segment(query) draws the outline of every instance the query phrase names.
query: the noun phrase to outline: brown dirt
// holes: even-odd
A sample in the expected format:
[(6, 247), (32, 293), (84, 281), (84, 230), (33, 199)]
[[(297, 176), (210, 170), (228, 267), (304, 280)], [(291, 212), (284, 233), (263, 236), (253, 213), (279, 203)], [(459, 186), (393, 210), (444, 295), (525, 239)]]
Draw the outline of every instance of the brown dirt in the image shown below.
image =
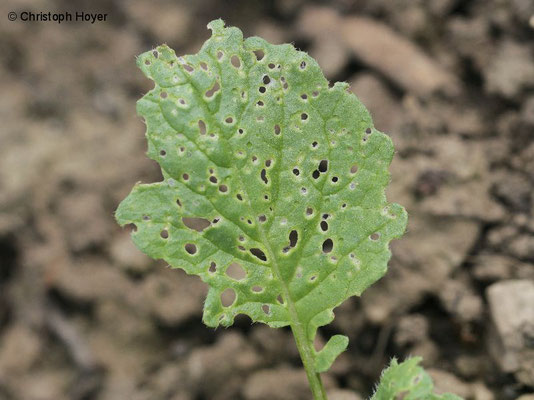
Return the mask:
[[(393, 256), (387, 276), (361, 297), (339, 306), (334, 323), (321, 331), (323, 339), (338, 331), (350, 336), (350, 346), (324, 378), (332, 399), (355, 400), (366, 397), (391, 356), (422, 355), (438, 387), (477, 400), (528, 398), (534, 391), (534, 91), (534, 2), (527, 0), (334, 1), (322, 4), (302, 0), (244, 1), (123, 1), (7, 0), (0, 3), (0, 87), (0, 308), (0, 400), (110, 400), (125, 399), (212, 400), (306, 399), (310, 397), (289, 330), (273, 330), (240, 318), (232, 329), (210, 330), (201, 324), (201, 309), (206, 288), (198, 280), (143, 256), (113, 220), (113, 211), (135, 182), (159, 180), (158, 167), (145, 157), (144, 126), (135, 113), (135, 102), (151, 85), (135, 67), (134, 56), (164, 41), (181, 53), (192, 53), (209, 35), (206, 22), (219, 17), (242, 28), (246, 35), (258, 34), (276, 43), (291, 42), (315, 56), (331, 80), (347, 80), (375, 117), (377, 127), (390, 134), (397, 147), (389, 198), (406, 206), (411, 216), (406, 237), (392, 244)], [(97, 24), (8, 22), (6, 13), (23, 10), (108, 12), (110, 21)]]

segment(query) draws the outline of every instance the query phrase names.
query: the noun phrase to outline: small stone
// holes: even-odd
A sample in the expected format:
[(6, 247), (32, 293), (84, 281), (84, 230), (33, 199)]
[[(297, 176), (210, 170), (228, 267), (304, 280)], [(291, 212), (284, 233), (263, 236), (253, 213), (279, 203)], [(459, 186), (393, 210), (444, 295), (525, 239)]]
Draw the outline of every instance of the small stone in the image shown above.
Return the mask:
[(0, 371), (6, 374), (19, 374), (29, 369), (38, 359), (41, 349), (40, 337), (28, 327), (20, 324), (12, 324), (5, 332), (0, 342), (2, 345), (0, 348)]
[(125, 230), (115, 237), (111, 243), (110, 252), (113, 259), (120, 267), (128, 271), (139, 273), (145, 272), (153, 262), (135, 246), (129, 234)]
[(534, 64), (530, 49), (527, 45), (521, 45), (515, 42), (509, 41), (503, 41), (498, 48), (497, 53), (492, 59), (484, 73), (486, 81), (485, 88), (490, 93), (497, 93), (505, 97), (510, 98), (517, 96), (520, 92), (534, 81)]
[(411, 315), (406, 315), (400, 318), (394, 337), (395, 343), (400, 346), (404, 346), (408, 344), (412, 344), (420, 342), (426, 339), (428, 336), (429, 325), (427, 320), (422, 314), (409, 314)]
[(482, 299), (476, 295), (472, 289), (465, 283), (459, 280), (449, 280), (444, 283), (442, 290), (439, 293), (439, 297), (444, 307), (459, 320), (466, 322), (479, 320), (483, 314), (483, 306)]
[[(310, 396), (310, 390), (306, 375), (303, 369), (295, 369), (284, 366), (275, 369), (261, 370), (252, 374), (246, 381), (243, 392), (245, 400), (309, 400)], [(331, 388), (334, 382), (327, 375), (323, 375), (323, 383), (326, 389)]]
[(352, 391), (348, 390), (339, 389), (335, 389), (327, 392), (327, 396), (329, 400), (362, 400), (362, 397), (358, 394)]
[(471, 395), (471, 389), (469, 385), (458, 378), (454, 375), (448, 372), (442, 370), (436, 369), (428, 369), (428, 373), (431, 377), (434, 383), (434, 389), (437, 394), (442, 394), (451, 392), (461, 397), (465, 398), (469, 398)]
[(509, 280), (495, 283), (486, 290), (492, 319), (495, 326), (495, 330), (490, 349), (496, 361), (504, 372), (510, 373), (514, 372), (519, 380), (528, 385), (534, 385), (534, 351), (531, 346), (534, 341), (534, 294), (534, 281), (524, 280)]

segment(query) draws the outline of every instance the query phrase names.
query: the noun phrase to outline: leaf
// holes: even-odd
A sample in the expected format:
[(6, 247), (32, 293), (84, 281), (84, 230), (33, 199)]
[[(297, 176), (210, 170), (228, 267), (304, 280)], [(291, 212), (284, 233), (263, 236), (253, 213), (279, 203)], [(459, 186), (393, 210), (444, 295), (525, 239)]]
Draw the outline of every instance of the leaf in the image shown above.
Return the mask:
[(432, 393), (433, 389), (433, 383), (430, 377), (419, 364), (422, 359), (419, 357), (415, 357), (406, 360), (399, 364), (396, 359), (392, 359), (390, 366), (382, 372), (382, 377), (374, 395), (372, 396), (371, 400), (391, 400), (395, 399), (410, 400), (463, 400), (459, 397), (452, 394), (437, 395)]
[[(273, 45), (258, 37), (244, 39), (238, 28), (225, 28), (221, 19), (207, 25), (214, 32), (196, 55), (177, 57), (171, 49), (163, 45), (138, 57), (137, 64), (156, 86), (138, 102), (137, 109), (147, 125), (148, 155), (161, 165), (164, 181), (151, 184), (137, 184), (117, 209), (116, 218), (121, 225), (136, 224), (133, 241), (145, 253), (198, 276), (210, 286), (202, 318), (208, 326), (230, 326), (237, 314), (246, 314), (254, 321), (263, 322), (273, 327), (291, 326), (302, 331), (307, 343), (312, 344), (318, 327), (329, 323), (334, 317), (332, 310), (350, 296), (359, 295), (385, 273), (390, 255), (388, 243), (404, 233), (407, 216), (402, 206), (386, 203), (384, 189), (390, 179), (388, 169), (394, 152), (390, 138), (374, 129), (369, 113), (343, 82), (329, 87), (316, 61), (288, 44)], [(325, 371), (346, 345), (347, 339), (337, 337), (319, 353), (313, 352), (319, 370)], [(242, 276), (232, 276), (237, 268)]]
[(327, 371), (338, 355), (342, 353), (347, 348), (349, 339), (343, 335), (333, 335), (321, 351), (317, 352), (314, 365), (315, 371), (319, 373)]

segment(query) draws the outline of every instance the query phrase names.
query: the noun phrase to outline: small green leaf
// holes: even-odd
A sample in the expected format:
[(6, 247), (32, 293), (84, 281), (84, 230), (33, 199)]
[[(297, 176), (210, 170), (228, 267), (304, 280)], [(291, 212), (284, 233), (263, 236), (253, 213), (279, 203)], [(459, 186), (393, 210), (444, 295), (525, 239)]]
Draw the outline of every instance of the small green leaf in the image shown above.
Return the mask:
[(315, 371), (320, 373), (328, 370), (339, 354), (341, 354), (347, 348), (349, 341), (348, 337), (343, 335), (333, 335), (327, 343), (323, 348), (323, 349), (316, 354), (315, 365)]
[(437, 395), (432, 393), (433, 389), (433, 383), (430, 377), (419, 364), (421, 361), (421, 357), (415, 357), (406, 360), (399, 364), (396, 359), (392, 359), (390, 366), (383, 371), (381, 379), (376, 391), (370, 400), (390, 400), (394, 399), (413, 400), (463, 400), (459, 397), (452, 394)]
[[(160, 164), (164, 181), (151, 184), (138, 184), (117, 209), (116, 218), (121, 225), (134, 224), (133, 241), (149, 256), (166, 260), (170, 265), (199, 276), (210, 287), (204, 308), (203, 321), (211, 327), (231, 325), (237, 314), (246, 314), (253, 320), (277, 327), (290, 325), (299, 332), (300, 339), (310, 350), (318, 328), (335, 318), (332, 310), (349, 297), (359, 294), (385, 274), (390, 254), (388, 243), (404, 233), (407, 216), (401, 205), (387, 203), (384, 190), (390, 179), (388, 168), (394, 153), (391, 139), (374, 128), (369, 113), (356, 97), (347, 91), (347, 83), (337, 83), (330, 88), (315, 60), (288, 44), (272, 45), (257, 36), (243, 40), (242, 32), (235, 27), (225, 28), (222, 19), (208, 24), (213, 34), (197, 54), (177, 57), (172, 49), (164, 45), (138, 56), (137, 65), (156, 85), (138, 102), (137, 109), (147, 125), (148, 156)], [(335, 337), (322, 352), (309, 351), (307, 364), (323, 372), (346, 346), (346, 340)]]

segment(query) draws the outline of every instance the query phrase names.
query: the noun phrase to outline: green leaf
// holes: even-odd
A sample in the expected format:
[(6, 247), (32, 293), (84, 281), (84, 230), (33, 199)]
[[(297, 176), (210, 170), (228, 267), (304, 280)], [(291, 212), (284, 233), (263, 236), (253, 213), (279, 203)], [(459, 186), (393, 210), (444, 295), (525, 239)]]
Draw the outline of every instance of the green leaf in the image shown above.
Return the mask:
[[(156, 86), (138, 102), (137, 110), (147, 124), (148, 156), (161, 165), (164, 181), (151, 184), (137, 184), (117, 209), (116, 218), (121, 225), (136, 224), (133, 241), (145, 253), (200, 277), (210, 288), (205, 304), (203, 321), (211, 327), (231, 325), (236, 314), (246, 314), (254, 321), (263, 322), (273, 327), (291, 326), (301, 332), (308, 347), (313, 343), (317, 328), (330, 322), (334, 316), (332, 310), (349, 297), (359, 294), (385, 274), (390, 254), (388, 243), (404, 233), (407, 216), (402, 206), (387, 203), (384, 190), (390, 179), (388, 168), (394, 152), (390, 138), (375, 129), (368, 112), (344, 82), (329, 86), (316, 61), (288, 44), (273, 45), (258, 37), (244, 39), (238, 28), (225, 28), (222, 19), (209, 24), (212, 36), (196, 55), (178, 57), (165, 44), (138, 57), (137, 64)], [(326, 370), (346, 345), (346, 340), (337, 338), (319, 353), (312, 351), (318, 370)]]
[(339, 354), (341, 354), (347, 348), (349, 340), (347, 336), (341, 335), (333, 335), (327, 343), (320, 352), (316, 353), (315, 363), (314, 367), (316, 372), (324, 372), (328, 370)]
[(419, 364), (421, 361), (421, 357), (415, 357), (406, 360), (399, 364), (396, 359), (392, 359), (390, 366), (383, 371), (381, 379), (376, 391), (370, 400), (389, 400), (402, 398), (404, 400), (463, 400), (459, 397), (452, 394), (437, 395), (432, 393), (433, 389), (433, 383), (430, 377)]

